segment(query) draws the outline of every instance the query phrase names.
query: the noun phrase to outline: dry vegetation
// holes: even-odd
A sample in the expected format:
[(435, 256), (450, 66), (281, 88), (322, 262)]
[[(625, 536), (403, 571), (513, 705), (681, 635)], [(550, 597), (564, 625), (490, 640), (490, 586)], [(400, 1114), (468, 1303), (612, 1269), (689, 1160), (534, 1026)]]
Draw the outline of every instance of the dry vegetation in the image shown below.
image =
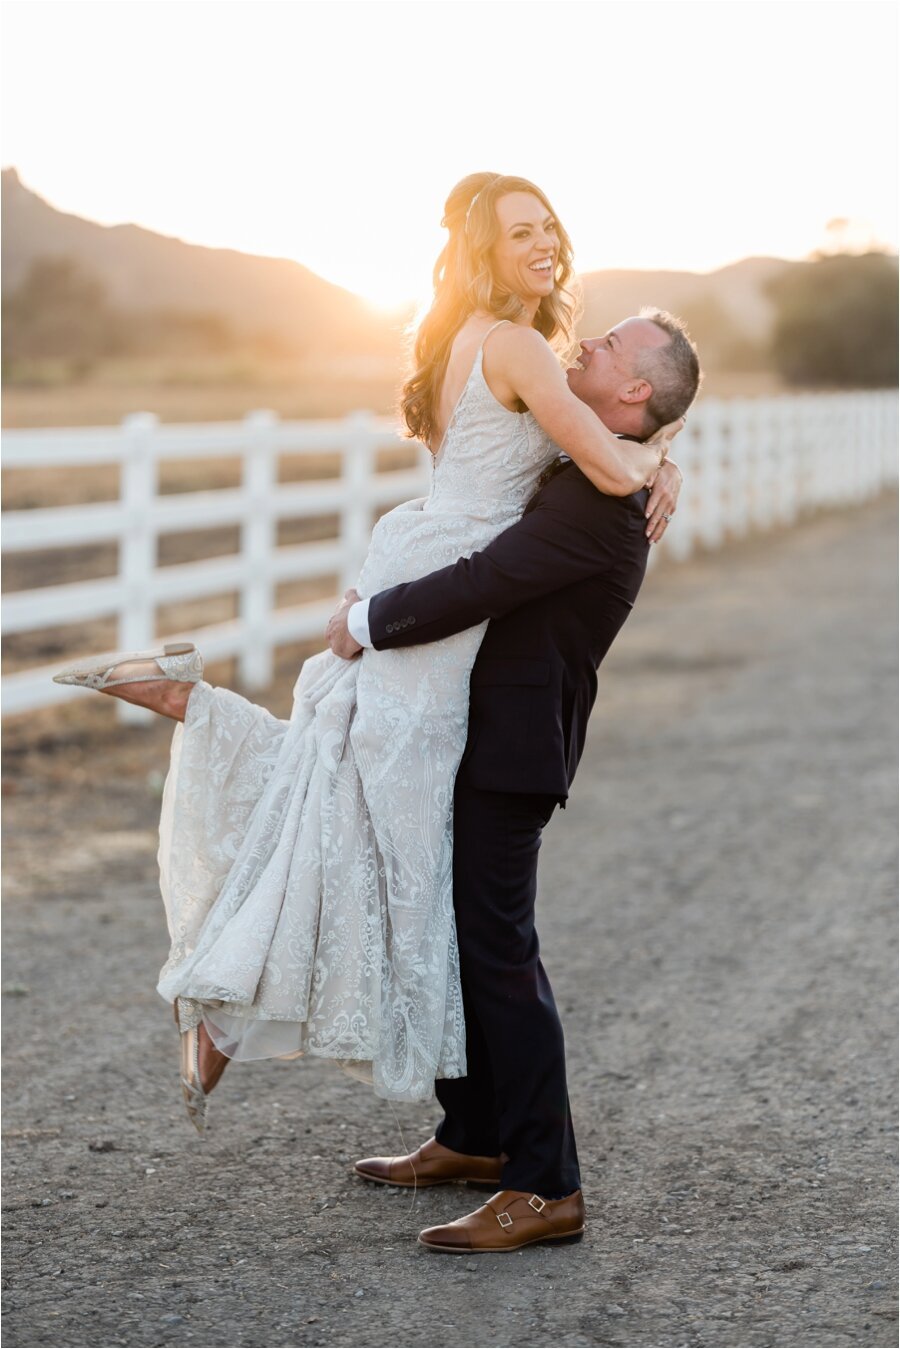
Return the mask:
[[(135, 411), (152, 411), (164, 422), (234, 421), (259, 408), (271, 409), (284, 419), (335, 418), (361, 408), (386, 416), (396, 410), (399, 382), (395, 370), (371, 361), (345, 362), (337, 368), (290, 362), (266, 366), (220, 359), (203, 362), (108, 362), (83, 379), (73, 380), (65, 367), (46, 362), (34, 371), (32, 382), (5, 388), (1, 418), (5, 428), (113, 425)], [(769, 370), (708, 373), (701, 397), (768, 396), (786, 391), (782, 380)]]
[(35, 361), (26, 383), (20, 379), (3, 390), (3, 426), (11, 428), (115, 424), (134, 411), (152, 411), (164, 422), (234, 421), (259, 408), (271, 409), (284, 419), (333, 418), (361, 408), (388, 415), (396, 405), (398, 381), (395, 365), (366, 358), (325, 363), (296, 360), (265, 362), (229, 357), (212, 357), (205, 359), (110, 360), (99, 364), (83, 378), (73, 378), (69, 362)]

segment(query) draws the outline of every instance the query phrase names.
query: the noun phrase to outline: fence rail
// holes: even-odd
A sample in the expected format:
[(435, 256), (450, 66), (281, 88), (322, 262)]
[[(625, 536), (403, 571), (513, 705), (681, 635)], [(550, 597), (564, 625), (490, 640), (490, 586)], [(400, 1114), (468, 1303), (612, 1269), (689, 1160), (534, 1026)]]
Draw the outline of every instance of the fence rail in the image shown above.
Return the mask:
[[(237, 423), (162, 426), (151, 413), (133, 414), (118, 427), (9, 431), (4, 434), (4, 468), (55, 469), (112, 463), (120, 468), (119, 501), (6, 512), (2, 515), (2, 547), (5, 552), (37, 551), (113, 541), (120, 545), (117, 576), (16, 592), (3, 598), (3, 635), (115, 616), (122, 650), (140, 650), (157, 643), (157, 605), (237, 591), (239, 618), (186, 633), (165, 633), (167, 640), (197, 636), (208, 659), (238, 657), (242, 682), (252, 690), (269, 685), (277, 646), (320, 636), (335, 602), (331, 598), (285, 608), (275, 607), (275, 586), (284, 581), (338, 576), (341, 590), (354, 583), (363, 560), (375, 512), (402, 500), (427, 494), (431, 470), (427, 453), (419, 446), (416, 468), (377, 472), (377, 454), (401, 444), (394, 422), (360, 412), (339, 421), (282, 422), (262, 410)], [(897, 481), (897, 401), (892, 392), (702, 402), (692, 413), (674, 453), (686, 477), (677, 517), (658, 553), (678, 559), (755, 531), (786, 525), (817, 507), (863, 501)], [(158, 467), (162, 460), (239, 457), (243, 467), (241, 488), (158, 495)], [(162, 534), (225, 525), (240, 526), (239, 553), (175, 566), (157, 567), (157, 543)], [(79, 696), (79, 691), (51, 683), (56, 664), (7, 675), (2, 680), (3, 713), (23, 712)], [(336, 455), (340, 473), (331, 479), (285, 484), (278, 482), (279, 455)], [(278, 546), (278, 521), (317, 516), (338, 516), (338, 536), (327, 541)], [(120, 714), (125, 721), (144, 720), (143, 710), (120, 703)]]

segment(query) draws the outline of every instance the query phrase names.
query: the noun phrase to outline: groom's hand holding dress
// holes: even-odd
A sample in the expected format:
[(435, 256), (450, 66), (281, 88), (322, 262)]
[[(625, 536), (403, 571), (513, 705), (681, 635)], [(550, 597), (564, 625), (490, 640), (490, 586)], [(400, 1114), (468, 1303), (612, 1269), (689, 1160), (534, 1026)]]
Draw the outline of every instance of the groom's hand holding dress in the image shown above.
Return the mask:
[(330, 619), (325, 631), (326, 640), (334, 654), (345, 659), (351, 659), (359, 655), (364, 648), (350, 633), (347, 620), (350, 608), (361, 599), (355, 589), (346, 590), (343, 600)]

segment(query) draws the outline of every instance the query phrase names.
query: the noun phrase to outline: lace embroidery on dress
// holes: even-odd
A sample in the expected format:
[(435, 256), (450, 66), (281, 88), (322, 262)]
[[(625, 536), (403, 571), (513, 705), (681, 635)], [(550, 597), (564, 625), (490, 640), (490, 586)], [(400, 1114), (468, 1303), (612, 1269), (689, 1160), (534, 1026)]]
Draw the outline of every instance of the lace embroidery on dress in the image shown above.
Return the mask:
[[(157, 985), (162, 996), (178, 1003), (182, 1027), (205, 1020), (218, 1046), (238, 1060), (307, 1053), (369, 1068), (376, 1095), (397, 1100), (430, 1099), (435, 1078), (465, 1075), (465, 1034), (452, 901), (452, 806), (454, 779), (466, 740), (470, 674), (486, 623), (443, 641), (397, 651), (367, 651), (350, 663), (326, 651), (305, 662), (295, 686), (292, 716), (285, 722), (228, 690), (196, 684), (184, 723), (175, 729), (161, 817), (159, 863), (172, 948)], [(559, 452), (529, 413), (511, 413), (496, 400), (483, 378), (483, 341), (444, 436), (428, 497), (403, 504), (378, 521), (357, 588), (362, 597), (429, 573), (479, 549), (520, 517), (544, 468)]]

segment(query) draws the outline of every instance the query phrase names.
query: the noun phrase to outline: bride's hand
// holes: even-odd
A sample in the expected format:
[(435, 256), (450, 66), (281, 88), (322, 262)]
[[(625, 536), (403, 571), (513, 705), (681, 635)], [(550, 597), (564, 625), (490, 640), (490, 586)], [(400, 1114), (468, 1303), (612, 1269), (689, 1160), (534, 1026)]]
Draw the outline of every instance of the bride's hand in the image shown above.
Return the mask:
[(669, 522), (675, 513), (683, 479), (680, 469), (671, 459), (667, 459), (650, 481), (651, 491), (644, 514), (648, 522), (645, 532), (651, 543), (658, 543), (664, 534)]
[[(645, 446), (655, 449), (659, 457), (660, 469), (667, 458), (674, 438), (683, 428), (687, 419), (683, 416), (661, 427), (643, 442)], [(648, 485), (652, 485), (652, 478), (648, 481)]]

